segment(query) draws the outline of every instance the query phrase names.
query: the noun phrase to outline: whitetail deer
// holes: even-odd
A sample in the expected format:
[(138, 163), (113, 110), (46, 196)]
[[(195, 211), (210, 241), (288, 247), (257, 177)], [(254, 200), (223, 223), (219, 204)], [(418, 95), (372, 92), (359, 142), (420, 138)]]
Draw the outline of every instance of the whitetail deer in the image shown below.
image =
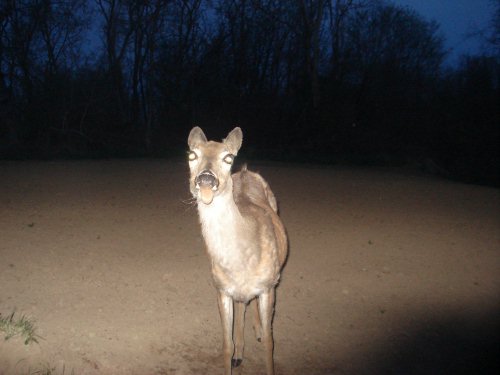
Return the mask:
[(277, 205), (275, 197), (268, 184), (259, 174), (248, 171), (245, 166), (240, 172), (231, 175), (231, 167), (242, 143), (242, 130), (238, 127), (234, 128), (221, 143), (208, 140), (200, 127), (194, 127), (188, 136), (190, 177), (190, 189), (197, 202), (199, 216), (208, 253), (211, 260), (213, 276), (218, 293), (218, 303), (223, 331), (223, 348), (225, 375), (231, 375), (232, 368), (240, 365), (243, 358), (244, 336), (244, 317), (247, 304), (254, 299), (254, 329), (258, 340), (263, 342), (265, 349), (267, 375), (274, 375), (272, 324), (275, 299), (275, 288), (279, 280), (281, 269), (287, 257), (287, 239), (284, 227), (277, 213)]

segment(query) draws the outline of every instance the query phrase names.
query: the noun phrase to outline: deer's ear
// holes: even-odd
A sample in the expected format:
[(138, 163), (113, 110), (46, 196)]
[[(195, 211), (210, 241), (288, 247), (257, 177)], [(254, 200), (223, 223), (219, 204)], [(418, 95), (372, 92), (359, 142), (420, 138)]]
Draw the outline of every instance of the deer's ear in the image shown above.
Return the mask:
[(203, 131), (200, 127), (194, 127), (190, 132), (188, 139), (188, 144), (190, 149), (194, 149), (195, 148), (199, 145), (207, 142), (207, 139)]
[(237, 127), (235, 127), (228, 135), (224, 140), (224, 143), (227, 147), (230, 153), (236, 155), (242, 144), (243, 135), (242, 132), (241, 128)]

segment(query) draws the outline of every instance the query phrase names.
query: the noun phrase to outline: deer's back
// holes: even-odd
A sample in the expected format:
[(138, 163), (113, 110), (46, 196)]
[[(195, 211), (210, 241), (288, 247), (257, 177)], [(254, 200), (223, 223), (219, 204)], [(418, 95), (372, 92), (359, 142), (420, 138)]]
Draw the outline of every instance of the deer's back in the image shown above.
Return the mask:
[(240, 211), (243, 215), (256, 216), (263, 226), (271, 224), (273, 229), (275, 238), (278, 258), (280, 267), (283, 266), (287, 256), (287, 238), (285, 229), (278, 215), (277, 201), (267, 182), (257, 173), (249, 171), (245, 167), (239, 172), (232, 175), (234, 200)]

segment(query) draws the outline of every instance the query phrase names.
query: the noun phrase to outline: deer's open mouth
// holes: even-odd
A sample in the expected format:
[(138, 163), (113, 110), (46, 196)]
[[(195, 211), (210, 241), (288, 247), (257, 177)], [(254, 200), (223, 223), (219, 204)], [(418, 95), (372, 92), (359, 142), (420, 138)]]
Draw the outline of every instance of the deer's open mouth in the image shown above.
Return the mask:
[(218, 189), (219, 182), (217, 178), (214, 173), (208, 170), (204, 170), (196, 177), (195, 182), (196, 189), (199, 191), (199, 196), (203, 203), (207, 204), (207, 205), (211, 203), (213, 199), (215, 193)]

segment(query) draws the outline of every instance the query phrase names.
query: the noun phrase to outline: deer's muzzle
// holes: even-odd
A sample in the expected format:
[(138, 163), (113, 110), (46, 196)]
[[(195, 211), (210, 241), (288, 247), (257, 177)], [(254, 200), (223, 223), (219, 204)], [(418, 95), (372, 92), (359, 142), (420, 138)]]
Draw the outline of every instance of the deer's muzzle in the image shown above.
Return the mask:
[(206, 204), (210, 204), (213, 199), (214, 193), (218, 188), (219, 182), (217, 178), (214, 173), (209, 170), (203, 170), (195, 179), (195, 185), (199, 192), (201, 200)]
[(197, 187), (208, 186), (214, 190), (218, 189), (218, 180), (214, 173), (212, 171), (208, 170), (204, 170), (196, 177), (195, 182), (195, 183)]

